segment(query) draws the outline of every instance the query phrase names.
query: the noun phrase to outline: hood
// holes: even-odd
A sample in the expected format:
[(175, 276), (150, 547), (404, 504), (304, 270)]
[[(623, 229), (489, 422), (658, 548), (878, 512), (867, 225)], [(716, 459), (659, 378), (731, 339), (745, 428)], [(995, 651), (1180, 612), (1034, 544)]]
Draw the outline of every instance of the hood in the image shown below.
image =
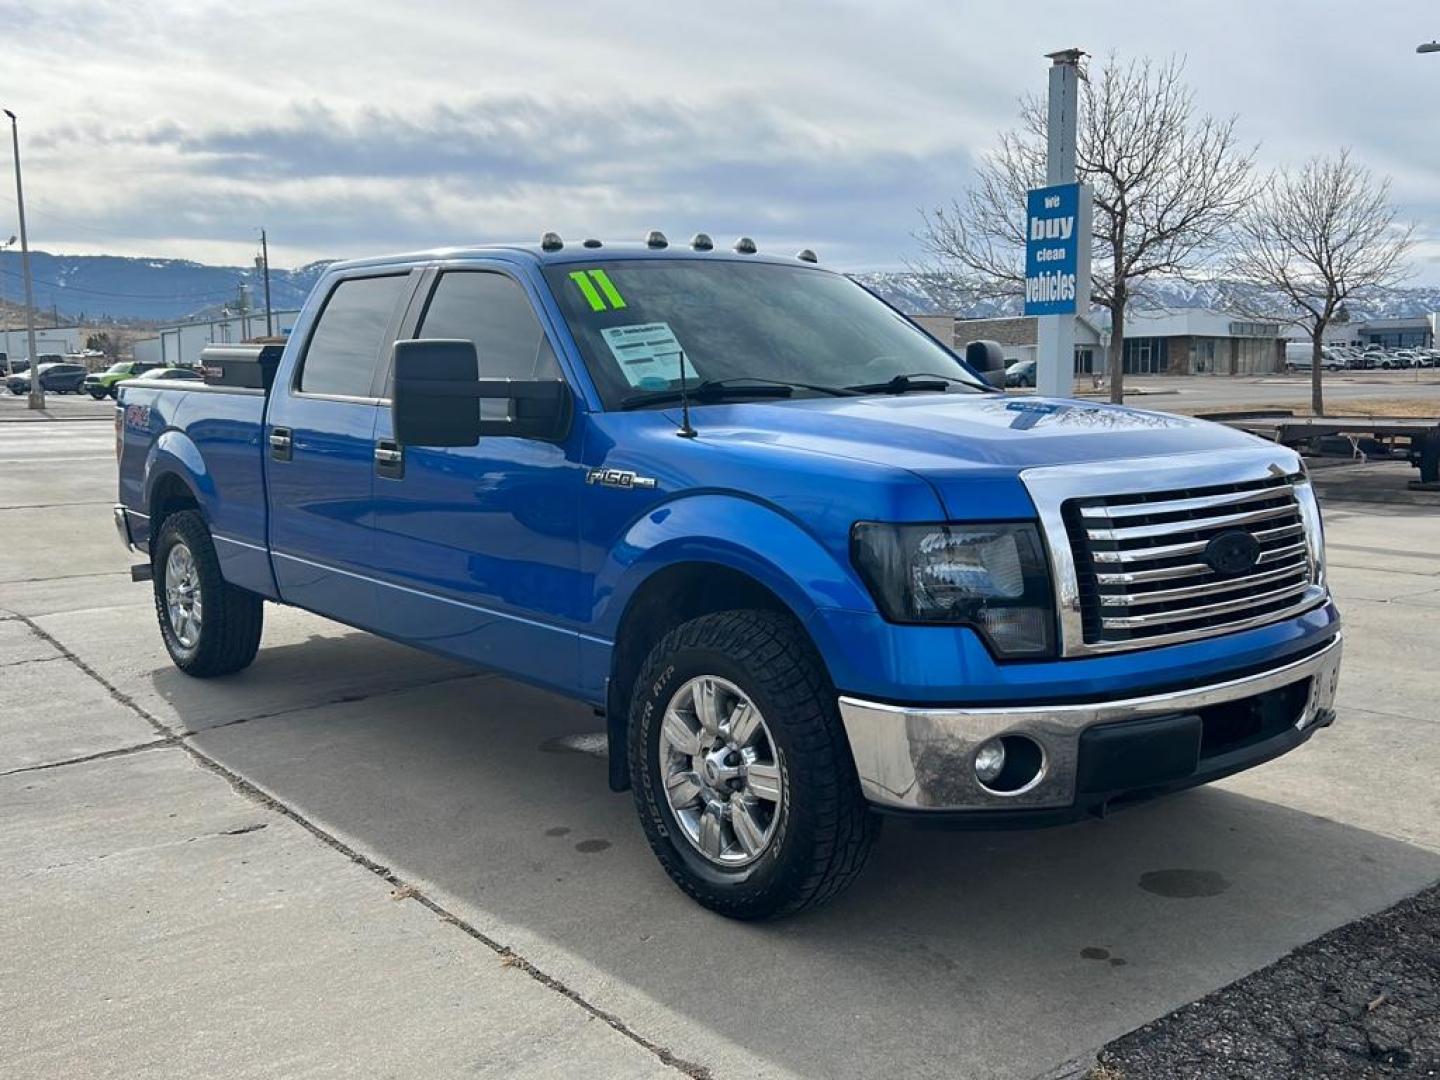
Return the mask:
[(715, 445), (750, 443), (835, 456), (909, 471), (930, 480), (952, 516), (983, 516), (983, 507), (976, 513), (977, 482), (1012, 484), (1020, 471), (1041, 466), (1206, 453), (1255, 446), (1256, 437), (1211, 422), (1103, 403), (1016, 395), (947, 393), (726, 404), (694, 409), (692, 417), (701, 439)]

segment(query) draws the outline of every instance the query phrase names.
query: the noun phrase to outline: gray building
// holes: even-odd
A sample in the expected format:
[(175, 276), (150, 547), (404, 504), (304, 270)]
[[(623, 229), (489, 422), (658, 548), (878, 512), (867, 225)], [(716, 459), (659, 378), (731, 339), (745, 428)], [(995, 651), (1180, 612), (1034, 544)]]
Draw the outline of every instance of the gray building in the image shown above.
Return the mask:
[[(1007, 365), (1020, 361), (1036, 359), (1038, 348), (1038, 322), (1034, 316), (968, 319), (951, 316), (920, 316), (912, 318), (934, 336), (960, 350), (969, 342), (979, 340), (992, 340), (1000, 345)], [(1079, 374), (1099, 373), (1104, 367), (1105, 340), (1102, 329), (1085, 316), (1077, 316), (1075, 331), (1074, 373)]]

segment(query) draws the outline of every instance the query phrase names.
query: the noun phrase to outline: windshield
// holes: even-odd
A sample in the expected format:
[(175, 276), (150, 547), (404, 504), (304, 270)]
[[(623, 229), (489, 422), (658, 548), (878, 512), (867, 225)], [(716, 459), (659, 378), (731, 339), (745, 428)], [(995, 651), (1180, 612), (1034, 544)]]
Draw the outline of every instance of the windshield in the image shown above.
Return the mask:
[(550, 265), (544, 270), (607, 409), (635, 403), (651, 392), (663, 404), (680, 384), (679, 352), (683, 350), (690, 385), (723, 380), (792, 384), (797, 397), (884, 383), (902, 376), (939, 376), (951, 390), (984, 389), (957, 357), (860, 286), (842, 276), (811, 268), (699, 258), (693, 259), (618, 260)]

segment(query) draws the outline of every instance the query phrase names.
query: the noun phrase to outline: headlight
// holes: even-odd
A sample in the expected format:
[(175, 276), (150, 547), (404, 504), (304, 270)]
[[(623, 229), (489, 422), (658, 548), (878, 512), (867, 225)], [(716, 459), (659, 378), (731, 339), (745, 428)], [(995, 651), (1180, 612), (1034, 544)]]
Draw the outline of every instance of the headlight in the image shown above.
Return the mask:
[(1326, 582), (1323, 524), (1319, 507), (1311, 484), (1308, 479), (1294, 484), (1293, 488), (1304, 526), (1307, 549), (1311, 567), (1311, 579), (1314, 584), (1323, 586)]
[(860, 522), (852, 529), (852, 559), (886, 618), (900, 623), (957, 623), (973, 626), (999, 655), (1014, 657), (1040, 657), (1054, 654), (1054, 611), (1049, 574), (1036, 526), (1032, 523), (902, 525)]

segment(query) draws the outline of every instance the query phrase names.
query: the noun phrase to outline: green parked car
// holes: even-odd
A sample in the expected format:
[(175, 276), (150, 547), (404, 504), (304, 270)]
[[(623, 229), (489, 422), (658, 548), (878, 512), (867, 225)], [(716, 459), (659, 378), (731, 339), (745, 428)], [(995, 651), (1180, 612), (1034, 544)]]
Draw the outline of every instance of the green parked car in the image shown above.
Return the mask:
[(116, 385), (121, 381), (135, 377), (160, 365), (136, 361), (122, 361), (113, 364), (105, 371), (88, 375), (85, 379), (83, 389), (96, 400), (116, 396)]

